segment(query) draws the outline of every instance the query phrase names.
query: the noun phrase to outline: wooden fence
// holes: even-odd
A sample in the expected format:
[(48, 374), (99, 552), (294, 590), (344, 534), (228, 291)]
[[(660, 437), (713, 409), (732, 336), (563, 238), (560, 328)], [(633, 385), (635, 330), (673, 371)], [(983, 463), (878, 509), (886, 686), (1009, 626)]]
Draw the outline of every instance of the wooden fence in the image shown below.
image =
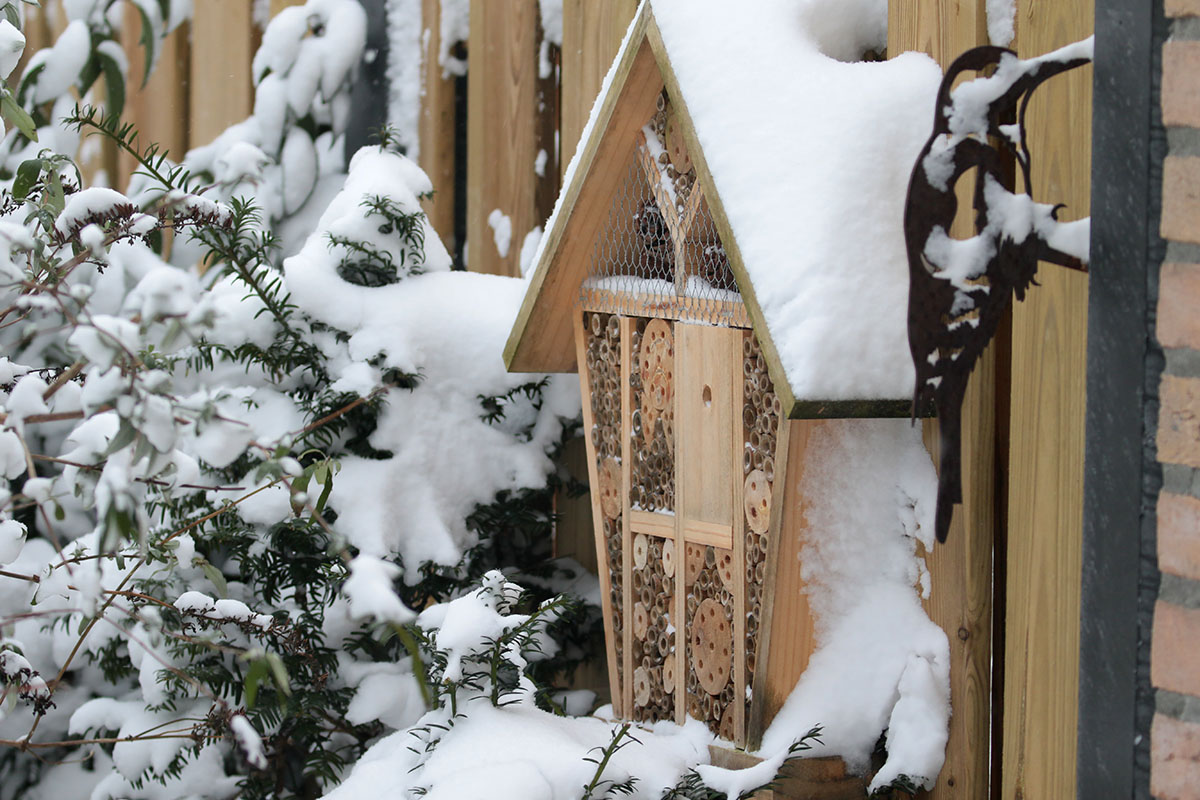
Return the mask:
[[(1037, 286), (1015, 311), (976, 370), (964, 409), (964, 503), (947, 543), (928, 556), (935, 586), (927, 608), (951, 641), (953, 718), (946, 766), (932, 795), (938, 798), (1066, 798), (1074, 796), (1083, 464), (1086, 276), (1044, 265)], [(634, 0), (564, 0), (562, 48), (543, 48), (537, 0), (472, 3), (467, 89), (437, 66), (439, 0), (422, 0), (423, 26), (428, 32), (420, 127), (420, 163), (432, 177), (437, 194), (426, 206), (434, 226), (448, 243), (465, 233), (471, 270), (517, 276), (522, 239), (546, 218), (602, 80), (636, 7)], [(197, 0), (192, 24), (174, 34), (149, 85), (130, 92), (129, 113), (147, 138), (166, 144), (174, 157), (208, 140), (252, 111), (250, 61), (260, 35), (252, 21), (252, 0)], [(1036, 199), (1067, 204), (1065, 219), (1089, 213), (1091, 70), (1077, 70), (1040, 88), (1028, 112)], [(889, 0), (888, 54), (923, 50), (944, 66), (962, 51), (987, 42), (985, 0)], [(1022, 57), (1039, 54), (1087, 36), (1093, 24), (1089, 0), (1018, 0), (1015, 48)], [(558, 552), (595, 567), (589, 504), (562, 499)], [(512, 241), (505, 253), (496, 246), (487, 218), (496, 209), (512, 221)], [(53, 19), (33, 27), (30, 45), (39, 46), (54, 32)], [(579, 474), (585, 474), (581, 447), (567, 456)], [(127, 32), (128, 47), (135, 50), (139, 27), (134, 19)], [(970, 222), (963, 213), (956, 235), (968, 234)], [(272, 0), (272, 11), (301, 0)], [(539, 75), (540, 58), (550, 62), (550, 75)], [(465, 155), (455, 144), (465, 125)], [(927, 443), (936, 451), (933, 428), (927, 428)], [(127, 162), (109, 166), (127, 176)]]

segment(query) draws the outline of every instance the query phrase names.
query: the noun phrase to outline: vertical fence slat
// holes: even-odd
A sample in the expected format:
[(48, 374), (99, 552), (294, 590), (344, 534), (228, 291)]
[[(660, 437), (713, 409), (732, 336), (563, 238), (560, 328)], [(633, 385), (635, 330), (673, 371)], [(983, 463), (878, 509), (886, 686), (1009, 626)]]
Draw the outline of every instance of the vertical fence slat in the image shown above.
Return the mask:
[[(537, 146), (538, 111), (536, 101), (538, 4), (535, 0), (514, 0), (508, 3), (472, 2), (470, 16), (468, 99), (468, 166), (467, 213), (468, 267), (472, 271), (519, 276), (519, 253), (524, 236), (543, 220), (535, 219), (535, 162)], [(511, 235), (505, 253), (500, 252), (488, 217), (497, 209), (511, 223)]]
[[(946, 631), (951, 653), (951, 689), (952, 713), (945, 765), (930, 797), (981, 800), (989, 795), (989, 779), (991, 707), (992, 544), (995, 533), (995, 405), (996, 381), (995, 348), (991, 347), (977, 365), (969, 385), (962, 412), (962, 471), (964, 502), (956, 511), (947, 543), (937, 545), (927, 558), (932, 580), (931, 596), (925, 604), (931, 619)], [(928, 53), (945, 68), (962, 51), (987, 42), (985, 9), (983, 0), (945, 0), (935, 3), (924, 0), (893, 0), (889, 3), (888, 52), (891, 57), (912, 49)], [(963, 179), (958, 188), (960, 213), (951, 234), (961, 238), (971, 236), (971, 181)], [(924, 437), (932, 452), (938, 452), (936, 430), (927, 423)]]
[[(1002, 798), (1075, 797), (1075, 788), (1085, 397), (1087, 277), (1043, 262), (1039, 267), (1038, 282), (1013, 312), (1010, 481), (1004, 763)], [(1033, 169), (1033, 197), (1040, 202), (1067, 203), (1059, 218), (1075, 219), (1089, 214), (1091, 102), (1091, 67), (1056, 77), (1038, 89), (1030, 105), (1027, 120)], [(1092, 33), (1093, 5), (1085, 0), (1018, 3), (1017, 28), (1018, 52), (1024, 57), (1039, 55)]]
[(253, 92), (251, 76), (251, 63), (256, 45), (251, 0), (205, 0), (194, 5), (192, 24), (191, 71), (188, 87), (190, 110), (190, 146), (197, 146), (209, 143), (230, 125), (244, 120), (253, 110)]
[[(125, 119), (134, 123), (138, 130), (141, 146), (156, 142), (174, 160), (180, 160), (188, 149), (189, 107), (186, 91), (189, 69), (189, 24), (182, 25), (162, 42), (157, 62), (149, 81), (142, 87), (145, 55), (140, 43), (141, 21), (139, 12), (131, 5), (126, 7), (121, 39), (130, 64), (127, 86)], [(113, 185), (123, 189), (137, 166), (132, 157), (120, 152), (117, 159), (117, 175)]]
[(637, 0), (607, 0), (601, 3), (590, 0), (563, 0), (563, 28), (561, 98), (560, 168), (564, 171), (574, 153), (584, 126), (602, 83), (637, 8)]

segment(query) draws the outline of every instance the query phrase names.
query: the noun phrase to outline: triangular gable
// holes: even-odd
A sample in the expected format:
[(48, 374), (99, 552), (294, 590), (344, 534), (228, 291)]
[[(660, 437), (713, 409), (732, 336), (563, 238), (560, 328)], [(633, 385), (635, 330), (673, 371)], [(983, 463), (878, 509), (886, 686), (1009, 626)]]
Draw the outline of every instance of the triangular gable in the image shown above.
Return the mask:
[(640, 7), (615, 62), (594, 117), (587, 130), (546, 233), (523, 304), (505, 349), (505, 361), (510, 371), (570, 372), (576, 369), (571, 320), (582, 282), (587, 278), (593, 247), (608, 219), (611, 202), (624, 176), (623, 159), (638, 131), (656, 111), (656, 101), (664, 86), (678, 117), (700, 183), (707, 187), (708, 207), (719, 234), (752, 328), (755, 332), (785, 414), (790, 417), (907, 416), (909, 409), (906, 400), (834, 400), (798, 399), (787, 376), (745, 266), (740, 249), (700, 145), (691, 116), (649, 4), (644, 2)]

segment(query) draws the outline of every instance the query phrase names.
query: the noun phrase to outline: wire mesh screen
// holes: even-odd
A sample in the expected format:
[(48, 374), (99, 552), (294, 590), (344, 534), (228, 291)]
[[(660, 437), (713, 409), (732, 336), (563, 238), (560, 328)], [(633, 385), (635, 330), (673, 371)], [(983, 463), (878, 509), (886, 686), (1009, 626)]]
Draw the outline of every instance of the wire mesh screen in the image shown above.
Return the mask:
[(658, 113), (641, 130), (631, 149), (624, 178), (613, 199), (606, 225), (595, 243), (589, 275), (582, 288), (581, 300), (585, 308), (624, 315), (691, 320), (733, 327), (745, 327), (749, 324), (729, 262), (713, 219), (703, 185), (699, 183), (681, 131), (665, 99), (660, 97)]

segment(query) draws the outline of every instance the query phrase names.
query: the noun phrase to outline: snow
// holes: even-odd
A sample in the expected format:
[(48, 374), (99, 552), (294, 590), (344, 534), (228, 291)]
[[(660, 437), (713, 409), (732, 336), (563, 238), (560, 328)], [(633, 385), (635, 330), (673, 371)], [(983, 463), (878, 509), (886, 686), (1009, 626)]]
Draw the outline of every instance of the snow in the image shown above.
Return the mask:
[(496, 249), (501, 258), (507, 258), (512, 238), (512, 225), (511, 218), (507, 216), (499, 209), (494, 209), (488, 215), (487, 222), (493, 233), (493, 238)]
[[(324, 800), (355, 800), (364, 796), (399, 796), (403, 787), (427, 787), (426, 800), (459, 800), (484, 796), (496, 800), (556, 800), (578, 796), (595, 774), (597, 753), (609, 744), (618, 725), (593, 717), (559, 717), (521, 703), (499, 708), (477, 701), (428, 755), (421, 751), (421, 740), (408, 730), (401, 730), (379, 741), (361, 758), (343, 784), (326, 795)], [(707, 761), (711, 736), (701, 724), (691, 719), (682, 728), (669, 723), (656, 725), (653, 730), (630, 731), (635, 738), (613, 755), (602, 777), (618, 783), (634, 775), (639, 779), (628, 796), (632, 800), (656, 800), (695, 764)], [(417, 723), (444, 723), (438, 712), (430, 712)]]
[(400, 569), (393, 564), (371, 555), (361, 554), (350, 562), (350, 576), (343, 585), (342, 590), (350, 602), (353, 616), (359, 619), (370, 618), (399, 625), (407, 624), (417, 617), (413, 612), (402, 604), (393, 587), (393, 581), (401, 575)]
[(26, 531), (25, 525), (12, 519), (2, 519), (0, 523), (0, 566), (9, 565), (18, 558), (25, 543)]
[(815, 622), (816, 648), (802, 677), (762, 739), (762, 754), (778, 754), (815, 725), (822, 725), (822, 744), (814, 747), (814, 755), (841, 754), (852, 768), (864, 769), (876, 742), (885, 728), (896, 741), (872, 790), (903, 774), (917, 781), (933, 782), (942, 765), (949, 721), (949, 646), (944, 632), (925, 615), (917, 586), (928, 586), (924, 561), (917, 554), (917, 543), (932, 548), (937, 477), (917, 429), (904, 420), (841, 420), (822, 423), (813, 433), (806, 453), (799, 490), (803, 497), (806, 532), (800, 555), (801, 571)]
[(456, 57), (451, 53), (457, 43), (469, 41), (470, 0), (439, 0), (440, 19), (438, 63), (442, 70), (443, 79), (452, 76), (464, 76), (467, 72), (467, 61)]
[(421, 0), (387, 0), (386, 13), (388, 42), (387, 65), (388, 100), (387, 123), (393, 127), (398, 140), (406, 155), (415, 160), (419, 159), (419, 145), (418, 128), (423, 90), (422, 77), (424, 47), (422, 40), (423, 25)]
[(528, 232), (522, 241), (518, 259), (521, 273), (522, 276), (528, 275), (534, 264), (534, 256), (540, 244), (542, 237), (542, 230), (541, 226), (536, 226)]
[(561, 48), (563, 37), (563, 0), (538, 0), (539, 16), (543, 37), (539, 45), (538, 68), (539, 78), (544, 79), (551, 77), (553, 65), (549, 57), (549, 49), (552, 44)]
[(268, 764), (261, 737), (244, 714), (234, 714), (229, 721), (230, 727), (240, 748), (250, 765), (257, 769), (265, 769)]
[(880, 49), (886, 42), (886, 3), (879, 0), (805, 0), (731, 5), (715, 1), (654, 0), (652, 6), (668, 55), (772, 339), (796, 397), (816, 399), (894, 398), (911, 396), (914, 378), (906, 337), (908, 270), (901, 222), (910, 168), (928, 135), (941, 70), (925, 54), (905, 53), (884, 62), (848, 63), (868, 48)]
[(986, 15), (988, 36), (990, 44), (1001, 47), (1007, 47), (1012, 43), (1015, 33), (1015, 17), (1016, 13), (1015, 0), (986, 0)]
[(18, 63), (25, 47), (25, 36), (6, 19), (0, 22), (0, 80), (6, 79)]
[(65, 94), (76, 80), (87, 62), (90, 52), (91, 35), (84, 21), (76, 19), (68, 23), (51, 48), (39, 50), (27, 62), (24, 75), (30, 75), (34, 69), (41, 68), (35, 79), (35, 86), (32, 96), (34, 103), (41, 104), (54, 100)]
[(91, 217), (105, 215), (120, 207), (132, 207), (131, 201), (124, 195), (112, 189), (101, 187), (90, 187), (70, 195), (67, 199), (63, 210), (55, 221), (55, 230), (64, 239), (80, 226), (82, 221)]
[[(335, 198), (300, 252), (285, 262), (285, 280), (293, 302), (311, 311), (318, 320), (349, 333), (348, 354), (359, 361), (382, 355), (381, 367), (422, 374), (416, 389), (387, 389), (387, 405), (369, 442), (394, 456), (383, 460), (345, 456), (335, 480), (330, 503), (340, 512), (335, 528), (364, 553), (380, 557), (398, 554), (411, 581), (424, 560), (453, 565), (474, 538), (463, 522), (477, 504), (490, 502), (498, 491), (541, 484), (553, 466), (545, 453), (561, 434), (561, 419), (579, 414), (577, 381), (553, 376), (545, 394), (545, 407), (527, 441), (511, 432), (533, 418), (528, 404), (514, 403), (507, 410), (506, 425), (490, 425), (481, 418), (480, 396), (502, 395), (530, 378), (505, 372), (501, 350), (525, 290), (521, 280), (472, 273), (449, 272), (450, 258), (426, 220), (426, 272), (380, 287), (357, 286), (340, 279), (336, 270), (338, 255), (327, 247), (326, 232), (334, 228), (362, 237), (376, 236), (374, 225), (362, 219), (361, 198), (384, 192), (408, 211), (420, 209), (416, 193), (428, 190), (428, 179), (410, 159), (375, 148), (364, 148), (354, 157), (344, 190)], [(379, 502), (361, 503), (362, 496), (377, 498)]]

